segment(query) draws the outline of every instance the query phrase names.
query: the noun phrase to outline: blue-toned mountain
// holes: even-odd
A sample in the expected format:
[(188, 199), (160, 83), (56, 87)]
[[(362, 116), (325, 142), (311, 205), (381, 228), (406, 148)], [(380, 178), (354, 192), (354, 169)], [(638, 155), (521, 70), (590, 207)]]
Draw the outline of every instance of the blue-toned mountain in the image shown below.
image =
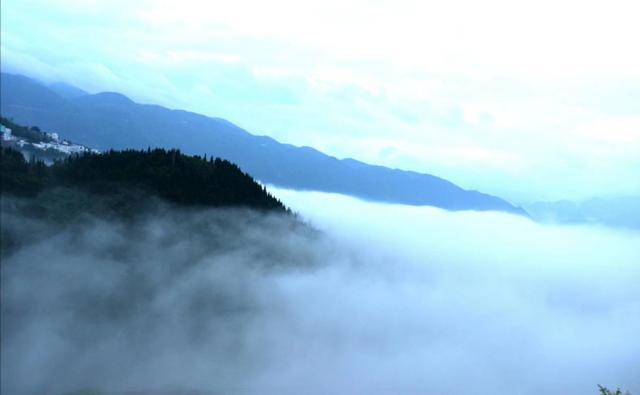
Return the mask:
[(76, 93), (61, 95), (49, 87), (23, 76), (3, 73), (1, 77), (1, 92), (0, 111), (2, 115), (22, 124), (37, 125), (46, 130), (59, 132), (63, 137), (100, 150), (156, 147), (177, 148), (186, 153), (221, 157), (237, 164), (244, 170), (262, 182), (286, 188), (340, 193), (370, 200), (416, 205), (428, 205), (451, 210), (496, 210), (526, 215), (525, 211), (497, 197), (470, 190), (465, 190), (446, 180), (432, 175), (371, 165), (352, 159), (338, 159), (308, 147), (299, 147), (281, 143), (269, 137), (254, 135), (223, 119), (209, 117), (186, 111), (168, 109), (157, 105), (139, 104), (118, 93), (80, 94), (80, 90), (65, 85), (64, 92)]

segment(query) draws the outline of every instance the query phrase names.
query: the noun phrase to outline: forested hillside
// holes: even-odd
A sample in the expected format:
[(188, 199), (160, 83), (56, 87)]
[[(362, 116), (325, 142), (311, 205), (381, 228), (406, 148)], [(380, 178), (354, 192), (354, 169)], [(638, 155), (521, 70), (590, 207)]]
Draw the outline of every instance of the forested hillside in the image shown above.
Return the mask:
[(40, 162), (35, 161), (27, 162), (19, 152), (9, 149), (2, 149), (2, 194), (32, 197), (48, 188), (63, 187), (80, 188), (91, 193), (106, 195), (136, 189), (155, 195), (169, 202), (181, 205), (197, 205), (211, 207), (248, 207), (257, 209), (287, 211), (283, 204), (272, 196), (250, 176), (244, 173), (235, 165), (225, 160), (185, 155), (178, 150), (151, 149), (144, 151), (131, 150), (123, 151), (109, 151), (103, 154), (74, 155), (49, 167)]
[(37, 125), (47, 130), (55, 130), (73, 141), (99, 150), (155, 147), (178, 148), (187, 154), (214, 155), (231, 161), (262, 182), (290, 189), (323, 191), (349, 195), (369, 200), (415, 205), (428, 205), (451, 210), (494, 210), (526, 215), (525, 211), (500, 198), (472, 190), (466, 190), (437, 176), (367, 164), (353, 159), (338, 159), (309, 147), (298, 147), (281, 143), (269, 137), (255, 135), (223, 119), (209, 117), (185, 111), (172, 110), (159, 106), (136, 103), (122, 94), (107, 92), (91, 95), (75, 89), (73, 94), (59, 94), (54, 90), (24, 76), (0, 73), (0, 112), (6, 117), (12, 117), (19, 123)]
[(52, 221), (60, 231), (67, 225), (81, 222), (88, 218), (128, 220), (151, 214), (161, 218), (171, 206), (185, 209), (200, 208), (247, 208), (265, 212), (286, 213), (290, 212), (284, 205), (235, 165), (225, 160), (184, 155), (179, 150), (111, 151), (101, 154), (74, 155), (49, 167), (38, 161), (26, 161), (20, 152), (3, 147), (0, 156), (3, 225), (2, 230), (2, 255), (9, 254), (21, 245), (52, 236), (30, 231), (26, 223), (20, 227), (24, 232), (19, 234), (6, 230), (19, 228), (5, 226), (4, 221), (14, 217), (29, 218), (35, 221)]

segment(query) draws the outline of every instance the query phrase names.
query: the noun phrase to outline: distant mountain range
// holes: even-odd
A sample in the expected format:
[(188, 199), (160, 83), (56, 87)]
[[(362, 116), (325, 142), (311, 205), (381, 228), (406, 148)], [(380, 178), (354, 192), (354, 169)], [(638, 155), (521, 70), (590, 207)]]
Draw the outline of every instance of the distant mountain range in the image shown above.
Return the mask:
[(190, 154), (219, 156), (235, 163), (261, 182), (287, 188), (339, 193), (370, 200), (415, 205), (428, 205), (450, 210), (494, 210), (526, 215), (525, 211), (497, 197), (470, 190), (465, 190), (446, 180), (432, 175), (371, 165), (352, 159), (338, 159), (308, 147), (299, 147), (281, 143), (269, 137), (254, 135), (223, 119), (209, 117), (181, 110), (172, 110), (159, 106), (136, 103), (122, 94), (109, 92), (88, 94), (80, 89), (66, 84), (46, 85), (21, 75), (1, 73), (0, 113), (18, 123), (38, 126), (46, 130), (58, 132), (62, 136), (75, 142), (101, 150), (151, 147), (176, 148)]
[(640, 230), (640, 196), (624, 196), (626, 197), (603, 198), (595, 198), (579, 201), (570, 201), (566, 200), (546, 202), (537, 202), (523, 205), (528, 213), (537, 221), (549, 223), (570, 224), (593, 224), (619, 228), (633, 229)]

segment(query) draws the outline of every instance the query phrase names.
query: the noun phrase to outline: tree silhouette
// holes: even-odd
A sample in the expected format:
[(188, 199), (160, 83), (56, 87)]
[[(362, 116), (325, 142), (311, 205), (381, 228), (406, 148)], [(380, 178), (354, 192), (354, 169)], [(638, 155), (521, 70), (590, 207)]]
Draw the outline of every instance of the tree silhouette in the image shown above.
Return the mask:
[(102, 154), (89, 153), (81, 155), (73, 155), (48, 167), (38, 161), (26, 162), (19, 152), (6, 148), (1, 150), (2, 193), (29, 197), (33, 197), (47, 188), (60, 187), (79, 188), (98, 196), (124, 193), (130, 190), (140, 190), (175, 204), (186, 206), (227, 207), (246, 207), (264, 210), (290, 212), (280, 201), (267, 192), (265, 188), (234, 164), (221, 158), (211, 159), (184, 155), (178, 150), (157, 149), (116, 151), (112, 150)]

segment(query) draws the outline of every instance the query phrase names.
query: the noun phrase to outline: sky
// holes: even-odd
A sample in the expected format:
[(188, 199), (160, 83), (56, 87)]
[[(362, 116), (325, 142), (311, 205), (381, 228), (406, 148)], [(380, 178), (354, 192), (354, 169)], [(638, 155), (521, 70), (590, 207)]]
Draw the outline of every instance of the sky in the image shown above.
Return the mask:
[(118, 91), (138, 100), (225, 118), (254, 133), (271, 136), (283, 142), (311, 146), (340, 158), (351, 157), (367, 162), (439, 175), (467, 188), (495, 194), (516, 202), (640, 194), (640, 53), (637, 49), (639, 7), (635, 1), (546, 1), (515, 2), (502, 0), (429, 2), (408, 0), (386, 1), (235, 1), (3, 0), (1, 5), (2, 71), (20, 72), (47, 82), (64, 81), (92, 92)]

